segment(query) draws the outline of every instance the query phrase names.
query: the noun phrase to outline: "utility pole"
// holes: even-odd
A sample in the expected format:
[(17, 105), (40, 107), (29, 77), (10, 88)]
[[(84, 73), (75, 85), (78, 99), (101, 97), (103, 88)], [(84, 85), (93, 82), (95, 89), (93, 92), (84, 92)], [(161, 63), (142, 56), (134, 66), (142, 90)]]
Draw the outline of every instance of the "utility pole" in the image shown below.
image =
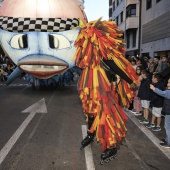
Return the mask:
[[(124, 26), (124, 37), (125, 47), (127, 46), (126, 43), (127, 45), (127, 40), (126, 35), (127, 37), (126, 32), (126, 16), (127, 18), (126, 13), (127, 0), (125, 0), (125, 4), (124, 9), (125, 13), (124, 17), (125, 15)], [(126, 58), (126, 53), (125, 56)]]
[(141, 13), (142, 9), (142, 0), (139, 0), (139, 34), (138, 45), (138, 49), (139, 57), (141, 54), (141, 17), (142, 11)]

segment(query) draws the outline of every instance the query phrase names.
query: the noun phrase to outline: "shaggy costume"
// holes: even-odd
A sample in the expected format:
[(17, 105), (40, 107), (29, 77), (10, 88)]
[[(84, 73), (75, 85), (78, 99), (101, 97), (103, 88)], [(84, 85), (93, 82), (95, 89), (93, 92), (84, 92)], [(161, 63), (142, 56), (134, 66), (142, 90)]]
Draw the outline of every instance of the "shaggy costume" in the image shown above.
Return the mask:
[[(99, 20), (87, 23), (85, 27), (81, 29), (77, 38), (75, 42), (77, 49), (75, 56), (76, 60), (76, 65), (82, 69), (82, 73), (79, 80), (78, 85), (78, 90), (82, 104), (83, 109), (86, 116), (93, 115), (94, 119), (93, 123), (89, 130), (91, 134), (95, 133), (97, 141), (101, 143), (102, 147), (102, 151), (112, 147), (116, 148), (120, 143), (125, 136), (127, 131), (126, 124), (127, 117), (121, 107), (119, 103), (120, 99), (122, 105), (127, 106), (127, 102), (131, 101), (133, 96), (132, 90), (130, 90), (130, 84), (137, 83), (137, 77), (134, 69), (129, 62), (124, 57), (125, 50), (124, 45), (122, 38), (122, 34), (120, 30), (117, 26), (114, 21), (103, 21)], [(115, 90), (115, 86), (106, 73), (105, 65), (111, 70), (109, 71), (117, 74), (124, 79), (118, 84), (119, 94)]]

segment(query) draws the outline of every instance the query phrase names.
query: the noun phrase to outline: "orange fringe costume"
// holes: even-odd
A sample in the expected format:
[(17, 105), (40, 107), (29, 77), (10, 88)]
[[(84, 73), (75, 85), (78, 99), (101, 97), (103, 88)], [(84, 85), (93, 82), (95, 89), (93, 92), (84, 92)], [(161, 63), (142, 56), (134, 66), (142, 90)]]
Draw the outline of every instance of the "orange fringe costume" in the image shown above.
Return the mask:
[[(78, 85), (78, 89), (82, 103), (82, 105), (85, 115), (89, 114), (93, 114), (95, 118), (90, 130), (91, 134), (92, 133), (96, 132), (96, 137), (97, 141), (101, 143), (103, 152), (107, 148), (114, 146), (116, 147), (122, 140), (125, 136), (127, 130), (125, 121), (128, 119), (118, 102), (115, 92), (113, 83), (110, 83), (106, 75), (101, 59), (109, 60), (113, 60), (126, 75), (135, 83), (137, 83), (137, 79), (134, 68), (131, 65), (124, 57), (125, 47), (124, 49), (124, 44), (121, 38), (122, 34), (120, 30), (117, 26), (114, 21), (101, 21), (101, 17), (99, 20), (87, 23), (85, 27), (81, 29), (77, 38), (75, 42), (75, 46), (77, 49), (75, 56), (76, 60), (76, 65), (82, 69), (82, 73), (79, 80)], [(128, 85), (125, 87), (127, 92), (128, 90)], [(131, 93), (128, 94), (131, 95)]]
[(118, 94), (118, 98), (119, 104), (123, 107), (129, 108), (131, 102), (132, 102), (134, 95), (134, 90), (133, 92), (130, 88), (130, 85), (124, 80), (121, 78), (119, 78), (119, 82), (118, 80), (116, 87), (118, 88), (116, 89)]

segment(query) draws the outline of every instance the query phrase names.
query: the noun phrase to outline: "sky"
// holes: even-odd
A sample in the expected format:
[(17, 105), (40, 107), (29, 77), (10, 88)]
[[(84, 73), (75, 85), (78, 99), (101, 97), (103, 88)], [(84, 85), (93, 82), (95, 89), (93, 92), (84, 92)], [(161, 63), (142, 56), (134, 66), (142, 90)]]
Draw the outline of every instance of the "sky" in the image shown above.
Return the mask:
[(85, 7), (84, 9), (88, 19), (88, 21), (96, 20), (101, 17), (103, 17), (102, 20), (108, 20), (109, 18), (108, 9), (109, 11), (109, 0), (85, 0), (84, 7)]

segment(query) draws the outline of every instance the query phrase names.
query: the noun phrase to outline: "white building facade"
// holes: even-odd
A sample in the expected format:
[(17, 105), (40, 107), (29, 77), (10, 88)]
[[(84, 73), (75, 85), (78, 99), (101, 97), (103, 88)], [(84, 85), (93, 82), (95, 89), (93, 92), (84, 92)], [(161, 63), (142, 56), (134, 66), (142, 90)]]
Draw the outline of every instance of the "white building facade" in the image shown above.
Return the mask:
[(140, 5), (139, 0), (109, 0), (109, 17), (110, 19), (115, 21), (116, 23), (124, 33), (124, 37), (126, 44), (126, 57), (131, 56), (135, 56), (140, 55), (140, 35), (140, 23), (139, 25), (140, 17)]
[(146, 1), (141, 1), (142, 3), (142, 30), (141, 34), (142, 38), (141, 45), (141, 54), (144, 55), (149, 55), (150, 57), (166, 55), (170, 57), (170, 0), (144, 0)]
[(126, 44), (126, 57), (131, 56), (136, 56), (138, 55), (154, 57), (155, 56), (161, 56), (166, 55), (170, 57), (170, 0), (109, 0), (109, 18), (115, 21), (120, 28), (124, 33), (124, 37)]

